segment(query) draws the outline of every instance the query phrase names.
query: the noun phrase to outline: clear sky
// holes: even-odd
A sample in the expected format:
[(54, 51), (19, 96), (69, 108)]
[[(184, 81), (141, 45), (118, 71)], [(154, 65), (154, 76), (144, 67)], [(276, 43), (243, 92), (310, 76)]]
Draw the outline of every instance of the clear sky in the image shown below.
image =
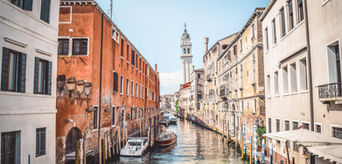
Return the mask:
[[(161, 88), (161, 94), (167, 94), (176, 92), (182, 79), (181, 73), (182, 67), (180, 57), (181, 53), (180, 46), (180, 42), (181, 36), (184, 30), (184, 23), (186, 23), (188, 32), (191, 38), (192, 44), (193, 65), (195, 65), (195, 69), (203, 67), (204, 43), (203, 37), (209, 37), (209, 48), (218, 40), (240, 30), (251, 15), (256, 7), (266, 7), (270, 0), (113, 0), (113, 20), (120, 29), (138, 49), (151, 65), (158, 64), (158, 71), (160, 72)], [(103, 10), (109, 13), (110, 4), (110, 0), (96, 0), (101, 6)]]

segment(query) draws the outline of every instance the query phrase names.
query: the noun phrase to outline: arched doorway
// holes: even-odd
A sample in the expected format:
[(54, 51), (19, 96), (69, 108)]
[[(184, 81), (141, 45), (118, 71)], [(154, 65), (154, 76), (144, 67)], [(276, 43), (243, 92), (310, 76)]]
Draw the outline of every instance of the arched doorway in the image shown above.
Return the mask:
[(70, 129), (67, 135), (66, 140), (66, 154), (68, 154), (76, 151), (77, 147), (77, 142), (81, 139), (82, 135), (80, 129), (76, 127), (72, 127), (74, 128)]

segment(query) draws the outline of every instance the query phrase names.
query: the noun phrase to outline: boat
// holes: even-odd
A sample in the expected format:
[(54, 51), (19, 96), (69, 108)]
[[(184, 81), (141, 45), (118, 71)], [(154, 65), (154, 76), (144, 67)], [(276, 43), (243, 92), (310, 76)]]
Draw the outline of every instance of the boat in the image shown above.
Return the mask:
[(155, 141), (157, 142), (159, 146), (169, 146), (175, 144), (177, 141), (177, 135), (173, 132), (168, 131), (164, 132), (160, 133), (160, 134), (156, 139)]
[(170, 122), (170, 124), (177, 124), (177, 118), (175, 117), (171, 117)]
[(147, 137), (129, 137), (126, 144), (120, 151), (120, 156), (125, 157), (141, 157), (143, 154), (147, 149), (148, 145), (148, 141)]
[(169, 116), (164, 116), (162, 120), (161, 119), (160, 124), (167, 126), (170, 124)]

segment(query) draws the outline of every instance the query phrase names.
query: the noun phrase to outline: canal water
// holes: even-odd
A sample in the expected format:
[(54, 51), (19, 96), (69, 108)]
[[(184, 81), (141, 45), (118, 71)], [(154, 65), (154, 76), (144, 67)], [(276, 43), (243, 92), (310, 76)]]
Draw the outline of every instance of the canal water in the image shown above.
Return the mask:
[(172, 131), (176, 133), (178, 137), (176, 144), (166, 148), (160, 148), (157, 146), (149, 150), (143, 157), (139, 158), (121, 158), (112, 162), (112, 164), (127, 163), (160, 163), (164, 164), (179, 163), (221, 163), (238, 164), (242, 163), (239, 157), (240, 157), (227, 143), (222, 141), (221, 135), (185, 120), (178, 119), (177, 125), (170, 125), (167, 127), (167, 131)]

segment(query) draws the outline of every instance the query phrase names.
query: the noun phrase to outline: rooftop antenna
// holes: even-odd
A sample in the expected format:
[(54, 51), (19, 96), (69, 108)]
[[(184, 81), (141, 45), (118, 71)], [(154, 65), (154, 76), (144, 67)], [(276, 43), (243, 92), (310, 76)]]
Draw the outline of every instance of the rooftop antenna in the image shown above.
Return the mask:
[(186, 27), (187, 26), (185, 22), (184, 24), (184, 31), (187, 32)]
[(113, 5), (113, 0), (110, 0), (110, 18), (112, 19)]

